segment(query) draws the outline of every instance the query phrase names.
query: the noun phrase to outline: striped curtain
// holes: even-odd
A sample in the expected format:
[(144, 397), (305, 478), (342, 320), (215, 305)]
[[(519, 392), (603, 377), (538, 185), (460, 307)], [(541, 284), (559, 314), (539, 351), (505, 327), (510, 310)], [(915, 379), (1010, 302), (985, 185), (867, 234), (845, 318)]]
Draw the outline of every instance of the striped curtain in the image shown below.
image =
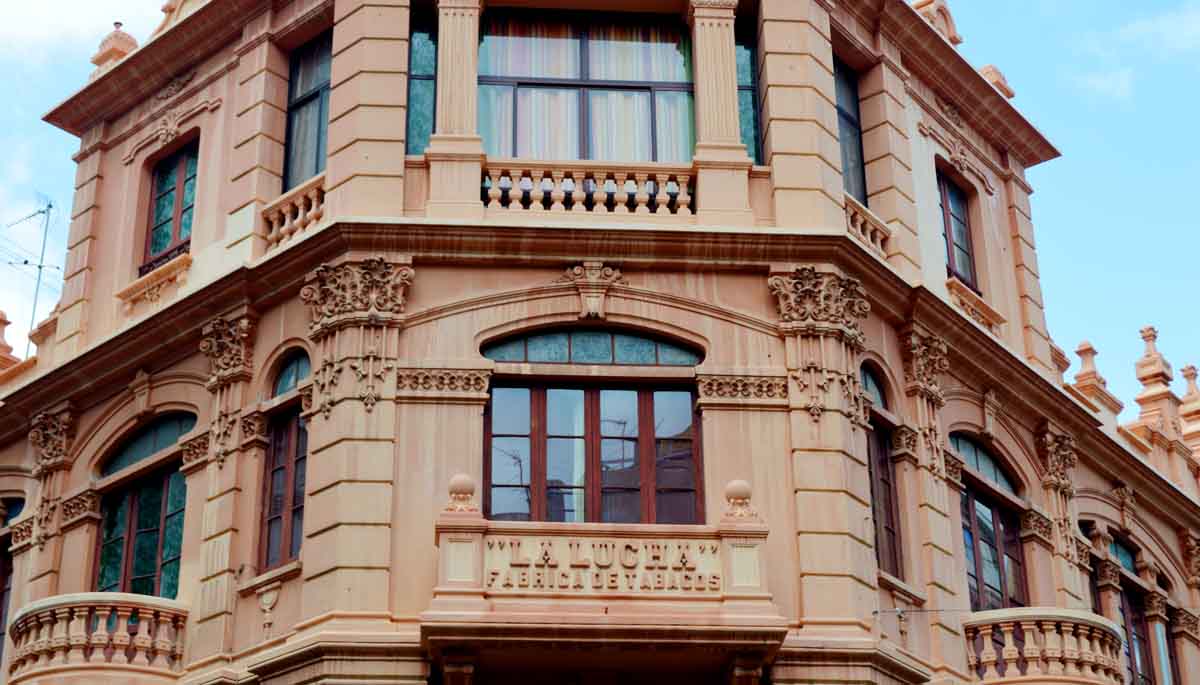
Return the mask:
[(503, 17), (488, 17), (484, 23), (479, 55), (479, 74), (485, 76), (559, 78), (577, 78), (581, 77), (580, 58), (580, 39), (576, 27), (564, 22), (537, 21), (532, 22)]
[(590, 79), (606, 80), (672, 82), (691, 82), (692, 74), (689, 43), (681, 27), (669, 26), (643, 26), (635, 24), (610, 24), (596, 24), (590, 28), (588, 46)]
[(590, 150), (592, 159), (610, 161), (650, 161), (652, 157), (651, 111), (650, 94), (644, 91), (590, 90), (589, 95)]
[(523, 87), (518, 90), (517, 115), (520, 125), (517, 131), (517, 157), (550, 160), (575, 160), (580, 158), (579, 140), (580, 100), (580, 90), (559, 88)]

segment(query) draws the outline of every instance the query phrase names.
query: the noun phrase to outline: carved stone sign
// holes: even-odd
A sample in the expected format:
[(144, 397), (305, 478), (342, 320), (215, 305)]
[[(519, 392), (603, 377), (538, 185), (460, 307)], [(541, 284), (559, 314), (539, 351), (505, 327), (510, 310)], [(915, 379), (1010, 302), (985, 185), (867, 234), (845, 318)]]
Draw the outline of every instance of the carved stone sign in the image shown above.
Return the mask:
[(486, 592), (496, 594), (566, 593), (591, 595), (610, 594), (643, 594), (677, 596), (718, 595), (724, 590), (719, 542), (715, 540), (686, 540), (609, 538), (573, 538), (530, 535), (514, 536), (496, 535), (485, 538), (484, 587)]

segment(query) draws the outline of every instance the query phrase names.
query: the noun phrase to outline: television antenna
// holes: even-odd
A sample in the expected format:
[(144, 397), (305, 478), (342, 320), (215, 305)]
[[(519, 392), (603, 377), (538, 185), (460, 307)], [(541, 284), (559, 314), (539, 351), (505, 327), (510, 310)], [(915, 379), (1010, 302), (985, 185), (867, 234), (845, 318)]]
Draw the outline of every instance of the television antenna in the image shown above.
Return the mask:
[[(32, 332), (36, 324), (37, 308), (40, 292), (43, 272), (47, 266), (45, 259), (51, 212), (54, 204), (47, 198), (43, 207), (17, 220), (6, 225), (5, 228), (10, 228), (39, 216), (42, 216), (43, 230), (40, 253), (36, 264), (31, 264), (26, 260), (20, 263), (37, 267), (37, 275), (33, 301), (29, 331)], [(25, 352), (25, 357), (28, 358), (32, 341), (31, 336), (27, 336), (27, 340)]]

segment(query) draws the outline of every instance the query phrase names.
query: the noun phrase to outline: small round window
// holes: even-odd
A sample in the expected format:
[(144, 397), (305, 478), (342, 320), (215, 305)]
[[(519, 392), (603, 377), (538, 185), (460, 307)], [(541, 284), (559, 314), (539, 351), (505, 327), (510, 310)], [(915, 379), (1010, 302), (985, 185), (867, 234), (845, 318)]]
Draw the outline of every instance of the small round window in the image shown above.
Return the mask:
[(279, 396), (295, 389), (300, 382), (309, 376), (311, 367), (308, 355), (302, 349), (290, 354), (284, 361), (281, 366), (275, 382), (273, 396)]
[(498, 362), (554, 363), (569, 364), (694, 366), (700, 363), (702, 356), (697, 352), (670, 342), (631, 333), (596, 330), (572, 330), (547, 332), (513, 338), (486, 345), (482, 350), (483, 356)]

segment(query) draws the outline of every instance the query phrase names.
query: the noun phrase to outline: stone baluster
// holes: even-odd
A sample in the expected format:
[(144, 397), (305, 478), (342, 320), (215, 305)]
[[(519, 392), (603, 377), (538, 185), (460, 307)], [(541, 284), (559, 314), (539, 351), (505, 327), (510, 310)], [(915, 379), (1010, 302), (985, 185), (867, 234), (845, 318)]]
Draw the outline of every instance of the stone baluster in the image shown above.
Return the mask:
[(1002, 656), (1005, 667), (1005, 673), (1006, 677), (1015, 677), (1019, 672), (1019, 663), (1020, 651), (1015, 647), (1014, 631), (1015, 625), (1013, 621), (1001, 622), (1000, 626), (1004, 639), (1004, 646), (1002, 650)]
[(670, 178), (668, 174), (658, 173), (654, 175), (655, 191), (654, 201), (656, 206), (655, 211), (656, 214), (664, 217), (670, 214), (668, 206), (670, 199), (667, 189)]
[(690, 186), (691, 176), (688, 174), (681, 174), (678, 178), (678, 186), (679, 190), (676, 200), (676, 214), (686, 216), (692, 216), (694, 213), (692, 209), (692, 198), (690, 194)]
[(650, 210), (649, 206), (650, 198), (648, 191), (648, 183), (649, 175), (645, 172), (636, 172), (634, 176), (636, 180), (636, 194), (635, 198), (637, 214), (649, 214)]
[(1056, 623), (1052, 621), (1042, 621), (1042, 627), (1045, 638), (1044, 645), (1044, 653), (1047, 663), (1047, 674), (1051, 676), (1059, 676), (1063, 675), (1061, 635), (1058, 631)]
[(1075, 635), (1076, 627), (1073, 623), (1063, 622), (1062, 627), (1064, 639), (1063, 659), (1065, 663), (1064, 674), (1070, 677), (1079, 675), (1078, 661), (1079, 657), (1078, 643)]
[(69, 641), (69, 627), (71, 608), (59, 608), (52, 612), (54, 620), (53, 627), (54, 633), (51, 640), (51, 664), (66, 664)]
[(113, 648), (112, 663), (124, 665), (129, 663), (128, 654), (128, 648), (132, 640), (129, 630), (129, 623), (132, 611), (130, 607), (119, 606), (114, 610), (117, 616), (115, 628), (111, 638)]
[(154, 655), (151, 666), (159, 668), (167, 668), (171, 667), (172, 643), (170, 636), (171, 622), (170, 617), (160, 612), (156, 615), (155, 628), (155, 635), (153, 643)]
[(571, 176), (573, 183), (571, 212), (585, 212), (586, 208), (585, 204), (587, 195), (584, 189), (587, 177), (587, 173), (582, 171), (572, 171)]
[(1041, 648), (1038, 642), (1039, 635), (1035, 621), (1022, 621), (1020, 625), (1024, 643), (1023, 654), (1026, 665), (1025, 675), (1030, 676), (1042, 675), (1041, 654)]
[(545, 208), (543, 203), (545, 194), (544, 189), (544, 172), (535, 169), (530, 171), (530, 176), (531, 188), (530, 193), (531, 201), (529, 209), (533, 211), (544, 211)]
[(100, 653), (102, 654), (109, 644), (111, 637), (108, 631), (108, 623), (111, 610), (107, 605), (101, 605), (96, 608), (95, 613), (96, 627), (90, 638), (90, 642), (93, 654)]
[(613, 174), (616, 187), (614, 212), (618, 214), (623, 214), (628, 213), (628, 190), (627, 185), (628, 173), (623, 171), (618, 171)]
[(564, 201), (566, 197), (564, 187), (564, 180), (566, 176), (566, 172), (562, 170), (553, 170), (550, 172), (552, 180), (551, 203), (550, 211), (555, 212), (561, 212), (565, 211)]
[(139, 609), (137, 613), (137, 632), (132, 641), (134, 650), (133, 665), (150, 666), (149, 655), (153, 642), (149, 632), (153, 613), (147, 610)]
[(501, 191), (500, 186), (501, 172), (494, 168), (489, 168), (487, 172), (489, 181), (488, 196), (489, 200), (487, 205), (488, 209), (499, 209), (502, 207), (501, 202)]
[(521, 172), (510, 169), (506, 172), (509, 178), (510, 184), (507, 190), (508, 203), (508, 210), (513, 211), (522, 209), (522, 197), (523, 193), (521, 188), (522, 180)]
[(999, 677), (997, 669), (997, 654), (995, 650), (993, 639), (993, 634), (994, 628), (990, 624), (986, 624), (980, 627), (980, 638), (982, 641), (982, 649), (980, 653), (979, 658), (984, 670), (983, 675), (983, 680), (993, 679)]

